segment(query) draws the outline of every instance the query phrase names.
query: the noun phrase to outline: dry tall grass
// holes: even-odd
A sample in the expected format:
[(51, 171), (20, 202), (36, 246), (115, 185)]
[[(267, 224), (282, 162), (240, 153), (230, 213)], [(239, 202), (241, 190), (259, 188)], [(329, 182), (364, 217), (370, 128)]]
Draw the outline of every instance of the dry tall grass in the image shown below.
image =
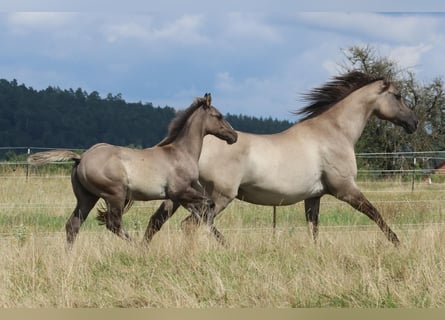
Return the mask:
[[(11, 177), (2, 179), (0, 186), (0, 201), (2, 208), (0, 247), (0, 307), (347, 307), (445, 307), (445, 225), (441, 223), (443, 200), (442, 186), (436, 190), (421, 186), (415, 193), (393, 191), (404, 187), (400, 185), (382, 186), (369, 190), (369, 197), (373, 199), (400, 237), (402, 245), (395, 249), (373, 223), (362, 227), (361, 215), (352, 211), (344, 216), (345, 223), (336, 223), (336, 227), (328, 227), (340, 213), (351, 209), (328, 197), (322, 205), (320, 239), (315, 245), (306, 232), (301, 204), (279, 210), (279, 227), (274, 235), (270, 227), (271, 209), (238, 202), (231, 205), (217, 223), (223, 230), (231, 246), (223, 249), (202, 227), (192, 239), (187, 239), (178, 228), (178, 221), (186, 215), (182, 211), (158, 233), (148, 248), (122, 241), (95, 223), (91, 217), (91, 224), (82, 230), (71, 254), (65, 253), (63, 225), (74, 205), (68, 179), (25, 179)], [(124, 219), (135, 236), (140, 238), (150, 213), (156, 206), (155, 202), (151, 207), (134, 208)], [(420, 221), (414, 225), (401, 225), (400, 214), (409, 222)], [(40, 220), (32, 220), (33, 215), (38, 215)]]

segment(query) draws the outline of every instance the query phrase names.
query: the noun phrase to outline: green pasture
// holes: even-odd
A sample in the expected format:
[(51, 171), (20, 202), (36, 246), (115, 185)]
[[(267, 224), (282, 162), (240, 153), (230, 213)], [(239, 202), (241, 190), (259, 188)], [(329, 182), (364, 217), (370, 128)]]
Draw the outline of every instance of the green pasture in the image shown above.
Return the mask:
[(302, 203), (277, 208), (277, 227), (272, 229), (272, 208), (235, 201), (217, 218), (216, 224), (229, 241), (229, 247), (221, 247), (203, 226), (193, 235), (188, 237), (180, 230), (180, 222), (188, 213), (181, 208), (152, 240), (148, 247), (140, 243), (151, 213), (155, 211), (160, 202), (138, 202), (123, 218), (125, 227), (137, 241), (128, 244), (97, 224), (93, 211), (83, 226), (72, 251), (66, 252), (64, 225), (75, 204), (69, 177), (63, 172), (29, 172), (28, 176), (19, 168), (2, 173), (0, 187), (0, 307), (70, 307), (132, 307), (207, 308), (211, 307), (398, 308), (433, 308), (445, 306), (445, 246), (444, 201), (445, 185), (440, 183), (426, 184), (417, 180), (412, 192), (412, 183), (401, 180), (359, 181), (360, 187), (400, 238), (402, 244), (395, 248), (368, 218), (330, 196), (323, 197), (320, 212), (320, 232), (318, 241), (314, 244), (307, 232)]
[[(64, 226), (75, 205), (75, 199), (71, 189), (69, 174), (69, 167), (49, 166), (43, 171), (37, 171), (32, 167), (27, 177), (25, 167), (11, 170), (11, 168), (3, 169), (2, 182), (0, 186), (0, 233), (29, 232), (64, 232)], [(358, 183), (363, 192), (380, 212), (390, 225), (413, 225), (445, 222), (444, 202), (445, 184), (440, 183), (426, 184), (420, 179), (415, 182), (414, 189), (411, 181), (400, 179), (385, 180), (362, 180)], [(222, 231), (231, 232), (235, 230), (244, 230), (248, 231), (272, 229), (273, 219), (273, 207), (255, 205), (235, 200), (216, 218), (216, 225)], [(331, 196), (323, 196), (320, 208), (320, 225), (322, 229), (345, 226), (369, 226), (374, 227), (374, 223), (365, 216), (344, 203)], [(131, 233), (142, 236), (151, 215), (159, 207), (160, 201), (137, 202), (123, 218), (124, 227)], [(276, 207), (276, 230), (289, 232), (306, 227), (303, 202), (294, 205)], [(164, 227), (180, 233), (180, 222), (189, 214), (181, 207)], [(98, 225), (95, 218), (97, 210), (93, 210), (80, 231), (104, 232), (106, 227)]]

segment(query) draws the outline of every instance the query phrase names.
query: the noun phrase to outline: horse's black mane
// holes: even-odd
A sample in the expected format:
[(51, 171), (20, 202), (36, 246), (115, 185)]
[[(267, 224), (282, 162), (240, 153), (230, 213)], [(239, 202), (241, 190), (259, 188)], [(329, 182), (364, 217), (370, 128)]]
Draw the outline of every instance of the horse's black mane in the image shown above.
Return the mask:
[(170, 123), (168, 127), (168, 133), (166, 137), (162, 141), (157, 144), (157, 146), (163, 146), (172, 143), (180, 133), (186, 122), (189, 118), (202, 104), (206, 103), (206, 98), (198, 97), (187, 109), (178, 111), (174, 119)]
[(382, 77), (376, 77), (357, 71), (353, 71), (343, 75), (335, 77), (330, 81), (324, 84), (323, 86), (313, 89), (308, 93), (303, 95), (304, 100), (309, 101), (309, 105), (295, 112), (296, 115), (301, 115), (304, 117), (299, 121), (301, 122), (305, 120), (313, 118), (323, 113), (357, 89), (376, 81), (385, 79)]

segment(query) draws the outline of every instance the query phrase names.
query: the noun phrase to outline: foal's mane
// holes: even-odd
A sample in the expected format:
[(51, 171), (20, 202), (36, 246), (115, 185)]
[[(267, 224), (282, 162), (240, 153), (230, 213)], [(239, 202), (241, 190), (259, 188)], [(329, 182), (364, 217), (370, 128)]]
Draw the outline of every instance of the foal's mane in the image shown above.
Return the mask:
[(179, 110), (176, 114), (175, 118), (171, 121), (168, 127), (168, 133), (166, 137), (162, 141), (157, 144), (157, 146), (164, 146), (171, 143), (176, 139), (189, 118), (200, 106), (206, 103), (206, 98), (198, 97), (187, 109), (183, 110)]
[(309, 101), (309, 105), (295, 112), (296, 115), (301, 115), (305, 116), (299, 121), (301, 122), (315, 117), (323, 113), (328, 110), (334, 105), (343, 99), (354, 91), (359, 89), (373, 82), (385, 79), (382, 77), (375, 77), (359, 71), (353, 71), (343, 75), (334, 77), (332, 80), (317, 88), (313, 89), (308, 93), (303, 95), (304, 100)]

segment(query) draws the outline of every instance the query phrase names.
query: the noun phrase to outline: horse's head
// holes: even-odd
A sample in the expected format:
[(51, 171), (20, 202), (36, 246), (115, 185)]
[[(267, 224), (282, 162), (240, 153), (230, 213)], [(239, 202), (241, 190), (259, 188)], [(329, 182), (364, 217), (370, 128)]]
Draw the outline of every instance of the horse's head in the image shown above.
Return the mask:
[(229, 144), (234, 144), (237, 140), (237, 133), (218, 110), (213, 106), (211, 104), (211, 97), (210, 93), (206, 93), (201, 101), (201, 106), (206, 114), (205, 118), (203, 120), (204, 129), (206, 134), (211, 134), (225, 141)]
[(413, 133), (417, 129), (418, 119), (413, 110), (406, 105), (404, 100), (399, 91), (392, 83), (386, 80), (381, 80), (376, 83), (379, 87), (377, 97), (375, 101), (376, 103), (375, 115), (380, 118), (391, 122), (404, 128), (407, 133)]

